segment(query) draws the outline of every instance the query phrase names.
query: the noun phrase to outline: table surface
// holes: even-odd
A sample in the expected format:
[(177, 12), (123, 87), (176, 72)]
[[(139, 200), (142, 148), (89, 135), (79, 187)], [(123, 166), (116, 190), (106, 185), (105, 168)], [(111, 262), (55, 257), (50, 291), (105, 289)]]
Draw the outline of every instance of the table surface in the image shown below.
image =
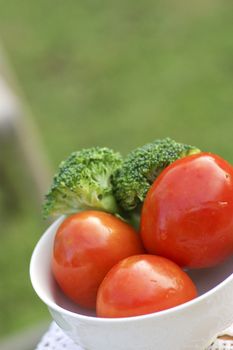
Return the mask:
[[(64, 349), (73, 350), (83, 350), (81, 347), (77, 345), (57, 326), (55, 322), (52, 322), (50, 327), (41, 340), (41, 341), (37, 346), (35, 350), (66, 350)], [(207, 350), (233, 350), (233, 325), (220, 335), (213, 344), (211, 344)]]

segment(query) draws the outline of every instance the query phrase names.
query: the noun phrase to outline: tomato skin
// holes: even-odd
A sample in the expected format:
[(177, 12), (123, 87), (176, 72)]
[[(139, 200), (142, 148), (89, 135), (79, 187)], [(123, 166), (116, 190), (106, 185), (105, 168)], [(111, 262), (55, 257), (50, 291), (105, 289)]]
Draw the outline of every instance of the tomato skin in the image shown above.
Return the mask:
[(133, 228), (121, 220), (110, 214), (98, 211), (85, 211), (72, 215), (64, 220), (58, 229), (55, 237), (52, 261), (52, 270), (55, 278), (60, 287), (67, 296), (81, 306), (92, 309), (95, 309), (97, 290), (104, 277), (111, 267), (123, 258), (144, 252), (139, 235), (135, 232)]
[(233, 253), (233, 167), (219, 156), (208, 153), (200, 153), (176, 161), (164, 170), (155, 181), (151, 187), (145, 199), (142, 211), (140, 233), (147, 252), (164, 256), (174, 261), (180, 265), (192, 268), (201, 268), (213, 266), (221, 262)]
[(159, 256), (145, 254), (143, 255), (131, 256), (121, 261), (110, 270), (104, 279), (99, 288), (97, 296), (97, 316), (102, 317), (128, 317), (141, 315), (156, 312), (170, 308), (191, 300), (197, 296), (197, 291), (195, 286), (189, 277), (178, 265), (167, 259)]

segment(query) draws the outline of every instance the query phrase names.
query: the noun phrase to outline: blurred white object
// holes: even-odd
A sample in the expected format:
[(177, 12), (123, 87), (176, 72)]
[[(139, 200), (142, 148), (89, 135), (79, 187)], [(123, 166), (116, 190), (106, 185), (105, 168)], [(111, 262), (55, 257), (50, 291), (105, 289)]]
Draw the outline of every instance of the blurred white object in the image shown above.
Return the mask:
[(0, 132), (5, 132), (7, 128), (14, 124), (19, 116), (18, 117), (19, 111), (19, 106), (18, 102), (16, 98), (12, 93), (12, 92), (3, 77), (3, 76), (0, 75)]
[(24, 101), (21, 91), (18, 86), (16, 78), (14, 76), (1, 46), (0, 47), (0, 139), (1, 151), (0, 156), (2, 161), (0, 166), (9, 166), (9, 162), (4, 164), (4, 150), (6, 150), (9, 145), (16, 144), (18, 154), (20, 155), (20, 159), (12, 159), (13, 162), (21, 161), (25, 164), (25, 168), (34, 185), (34, 190), (39, 203), (41, 203), (43, 197), (48, 188), (51, 178), (51, 173), (49, 163), (45, 152), (43, 149), (38, 130), (33, 119), (28, 106)]

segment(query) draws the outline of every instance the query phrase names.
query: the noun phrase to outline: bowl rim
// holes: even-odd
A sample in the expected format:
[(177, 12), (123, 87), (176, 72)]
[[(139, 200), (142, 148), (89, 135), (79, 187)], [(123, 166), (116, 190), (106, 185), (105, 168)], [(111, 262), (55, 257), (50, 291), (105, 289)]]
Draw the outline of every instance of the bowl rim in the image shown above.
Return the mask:
[(62, 222), (65, 216), (61, 216), (56, 220), (47, 228), (38, 241), (33, 251), (30, 261), (29, 270), (30, 280), (33, 288), (36, 293), (41, 300), (51, 309), (59, 313), (62, 313), (75, 318), (79, 318), (83, 320), (94, 322), (109, 323), (116, 323), (123, 322), (140, 321), (145, 319), (156, 318), (161, 318), (168, 315), (172, 316), (176, 313), (179, 313), (194, 305), (204, 301), (211, 296), (223, 288), (229, 281), (233, 279), (233, 271), (230, 275), (217, 285), (201, 295), (191, 300), (184, 303), (171, 308), (147, 314), (136, 316), (125, 317), (111, 318), (103, 318), (96, 316), (91, 316), (80, 314), (76, 312), (71, 311), (64, 308), (52, 301), (47, 295), (37, 288), (37, 283), (34, 276), (33, 272), (36, 258), (37, 258), (39, 246), (46, 240), (49, 235), (54, 234), (54, 230), (60, 222)]

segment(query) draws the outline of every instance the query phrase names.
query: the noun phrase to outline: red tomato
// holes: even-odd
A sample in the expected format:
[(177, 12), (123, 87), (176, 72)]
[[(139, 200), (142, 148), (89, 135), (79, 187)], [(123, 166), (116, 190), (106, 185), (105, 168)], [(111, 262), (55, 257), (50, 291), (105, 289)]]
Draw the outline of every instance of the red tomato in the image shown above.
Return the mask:
[(87, 308), (95, 308), (97, 290), (104, 277), (111, 267), (123, 258), (144, 252), (139, 236), (133, 229), (133, 228), (121, 220), (110, 214), (98, 211), (85, 211), (68, 217), (60, 226), (55, 236), (52, 264), (52, 269), (56, 280), (63, 291), (68, 297), (80, 305)]
[(145, 246), (148, 252), (166, 257), (174, 261), (180, 265), (193, 268), (200, 268), (213, 266), (221, 262), (233, 252), (233, 167), (217, 155), (206, 153), (201, 153), (196, 155), (190, 156), (176, 161), (164, 170), (156, 180), (150, 189), (146, 197), (143, 207), (141, 219), (141, 226), (140, 233)]
[(104, 279), (99, 288), (97, 296), (97, 316), (102, 317), (125, 317), (141, 315), (155, 312), (167, 309), (189, 301), (197, 296), (196, 288), (187, 274), (177, 265), (171, 261), (165, 258), (148, 254), (144, 255), (131, 256), (121, 261), (110, 270)]

